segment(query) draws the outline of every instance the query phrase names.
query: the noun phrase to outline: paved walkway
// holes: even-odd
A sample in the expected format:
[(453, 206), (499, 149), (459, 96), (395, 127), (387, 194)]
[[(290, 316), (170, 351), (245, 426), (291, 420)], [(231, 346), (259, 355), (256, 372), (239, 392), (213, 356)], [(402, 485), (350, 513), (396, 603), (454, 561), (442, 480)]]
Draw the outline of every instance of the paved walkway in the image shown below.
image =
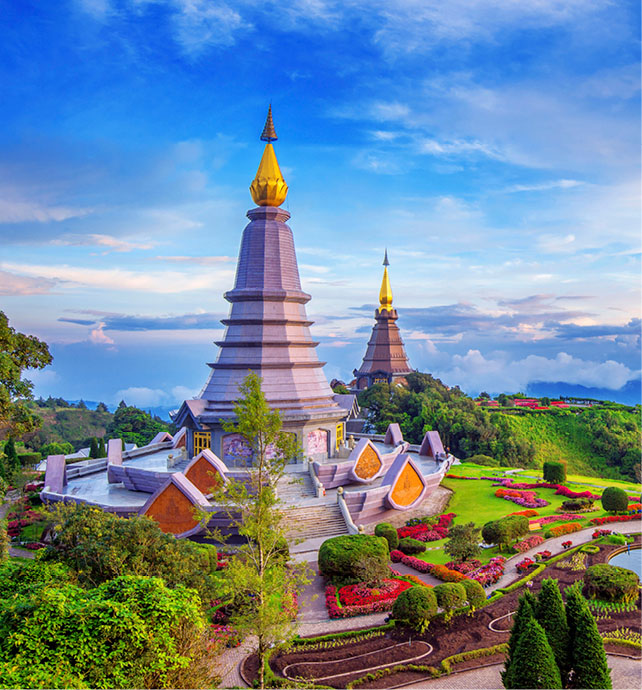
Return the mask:
[[(468, 690), (472, 688), (476, 690), (495, 690), (502, 687), (500, 673), (503, 668), (503, 663), (487, 667), (453, 674), (435, 679), (422, 681), (403, 687), (412, 688), (424, 688), (428, 690)], [(638, 690), (642, 685), (642, 665), (640, 661), (608, 655), (608, 662), (611, 669), (611, 677), (614, 690)]]

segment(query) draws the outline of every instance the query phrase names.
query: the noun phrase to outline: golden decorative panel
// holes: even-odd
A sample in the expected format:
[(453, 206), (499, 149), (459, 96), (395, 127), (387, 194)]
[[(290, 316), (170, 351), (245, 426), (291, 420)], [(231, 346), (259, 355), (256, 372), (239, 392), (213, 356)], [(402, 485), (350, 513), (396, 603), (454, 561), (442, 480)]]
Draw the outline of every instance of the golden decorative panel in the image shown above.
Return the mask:
[(144, 514), (156, 521), (163, 532), (175, 534), (181, 534), (195, 527), (199, 523), (194, 514), (194, 504), (171, 482), (157, 497)]
[(393, 488), (391, 495), (392, 500), (400, 506), (409, 506), (420, 496), (424, 488), (424, 482), (415, 469), (410, 463), (407, 463), (398, 478)]
[(369, 445), (367, 445), (361, 454), (354, 469), (354, 474), (361, 479), (365, 480), (371, 478), (377, 474), (381, 468), (382, 462), (374, 449)]

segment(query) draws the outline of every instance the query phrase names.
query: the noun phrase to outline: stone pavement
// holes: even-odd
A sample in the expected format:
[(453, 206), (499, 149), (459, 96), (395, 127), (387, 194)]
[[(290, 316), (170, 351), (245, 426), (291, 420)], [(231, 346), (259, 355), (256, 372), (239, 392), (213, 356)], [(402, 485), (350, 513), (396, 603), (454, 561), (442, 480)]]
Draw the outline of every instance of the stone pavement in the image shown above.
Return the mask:
[[(503, 668), (503, 664), (497, 664), (483, 668), (461, 672), (404, 686), (408, 688), (424, 688), (428, 690), (466, 690), (474, 688), (476, 690), (496, 690), (502, 687), (500, 673)], [(614, 690), (638, 690), (642, 685), (642, 666), (641, 661), (608, 655), (608, 663), (611, 670), (611, 677)]]

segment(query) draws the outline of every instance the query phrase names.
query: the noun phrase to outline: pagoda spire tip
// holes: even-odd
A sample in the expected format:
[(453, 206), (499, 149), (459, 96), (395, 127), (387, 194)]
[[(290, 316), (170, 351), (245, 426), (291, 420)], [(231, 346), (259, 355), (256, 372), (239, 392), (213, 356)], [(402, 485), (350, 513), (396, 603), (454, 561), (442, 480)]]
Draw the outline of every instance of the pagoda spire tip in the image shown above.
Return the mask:
[(385, 250), (383, 265), (387, 267), (387, 266), (391, 265), (389, 263), (387, 252), (387, 247)]
[(271, 104), (270, 102), (266, 120), (260, 139), (269, 143), (278, 139), (275, 130), (272, 115)]

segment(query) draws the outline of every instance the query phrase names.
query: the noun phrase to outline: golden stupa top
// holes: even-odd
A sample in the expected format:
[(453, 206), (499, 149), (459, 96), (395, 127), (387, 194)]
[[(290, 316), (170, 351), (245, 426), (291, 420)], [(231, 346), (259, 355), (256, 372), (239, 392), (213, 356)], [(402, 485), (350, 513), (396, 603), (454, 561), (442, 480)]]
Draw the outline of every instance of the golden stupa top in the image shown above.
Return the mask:
[(387, 268), (389, 264), (387, 253), (387, 249), (386, 249), (383, 263), (384, 267), (384, 272), (379, 296), (380, 302), (380, 309), (391, 310), (393, 297), (389, 278)]
[(288, 189), (287, 185), (281, 173), (275, 153), (271, 142), (277, 139), (272, 117), (271, 106), (270, 104), (264, 128), (260, 138), (267, 142), (255, 177), (250, 186), (250, 192), (255, 203), (259, 206), (269, 206), (278, 207), (285, 201)]

